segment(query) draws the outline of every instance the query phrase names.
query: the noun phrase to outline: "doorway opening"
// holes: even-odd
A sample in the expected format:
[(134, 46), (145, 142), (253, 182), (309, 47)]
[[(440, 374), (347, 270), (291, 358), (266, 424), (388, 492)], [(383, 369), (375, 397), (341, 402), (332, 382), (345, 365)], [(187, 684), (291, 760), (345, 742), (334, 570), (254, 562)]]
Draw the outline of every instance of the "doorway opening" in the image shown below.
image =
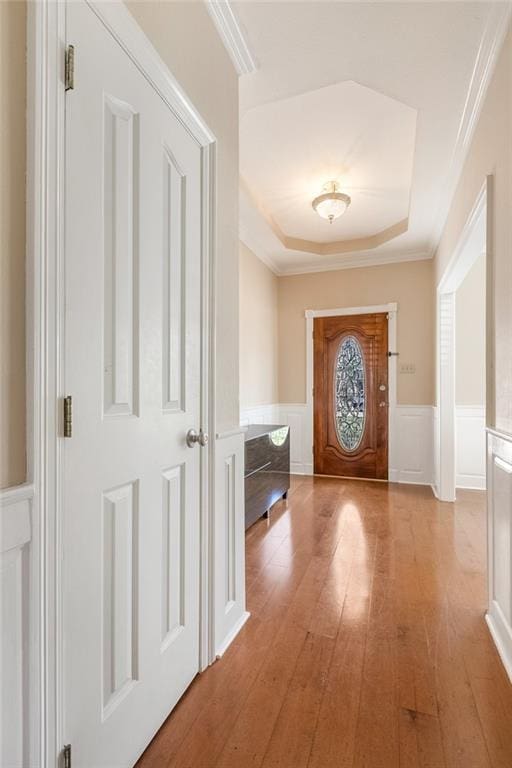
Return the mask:
[(488, 244), (487, 240), (488, 190), (490, 182), (489, 177), (481, 190), (470, 214), (451, 260), (437, 288), (437, 388), (438, 414), (435, 439), (435, 491), (440, 500), (454, 502), (457, 488), (485, 489), (485, 429), (488, 418), (486, 411), (486, 373), (491, 352), (487, 344), (489, 320), (487, 295), (489, 282)]

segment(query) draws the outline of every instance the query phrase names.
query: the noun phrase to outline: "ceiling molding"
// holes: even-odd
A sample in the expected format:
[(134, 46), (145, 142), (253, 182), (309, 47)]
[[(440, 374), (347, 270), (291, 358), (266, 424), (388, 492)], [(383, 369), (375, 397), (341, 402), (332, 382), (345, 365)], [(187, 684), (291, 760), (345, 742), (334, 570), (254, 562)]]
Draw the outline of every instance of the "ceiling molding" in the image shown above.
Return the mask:
[(346, 240), (336, 241), (331, 241), (323, 243), (314, 241), (310, 241), (286, 235), (280, 231), (275, 233), (279, 238), (287, 250), (299, 251), (322, 256), (335, 255), (339, 255), (343, 253), (352, 253), (360, 251), (365, 251), (379, 246), (407, 232), (408, 228), (408, 217), (379, 232), (363, 237)]
[(349, 255), (340, 260), (334, 261), (328, 264), (310, 265), (295, 269), (292, 265), (289, 269), (281, 270), (277, 274), (282, 277), (288, 276), (342, 270), (349, 269), (388, 265), (398, 263), (429, 260), (431, 258), (428, 251), (416, 251), (400, 253), (384, 253), (379, 255), (373, 251), (365, 253), (358, 253)]
[(469, 87), (454, 149), (446, 180), (442, 187), (444, 191), (439, 206), (439, 211), (433, 235), (433, 241), (430, 256), (435, 256), (463, 169), (481, 112), (485, 98), (508, 28), (512, 11), (512, 6), (510, 2), (503, 3), (499, 2), (494, 4), (484, 31), (476, 59)]
[(280, 272), (277, 266), (267, 253), (265, 248), (261, 245), (251, 228), (245, 225), (241, 220), (239, 223), (239, 240), (264, 264), (277, 276), (279, 276)]
[(249, 74), (257, 70), (257, 66), (256, 61), (249, 47), (248, 43), (239, 23), (231, 6), (229, 0), (205, 0), (206, 6), (222, 41), (227, 51), (238, 74), (241, 75)]
[(239, 216), (239, 238), (276, 276), (282, 276), (348, 269), (428, 259), (432, 257), (428, 250), (388, 251), (383, 252), (374, 247), (365, 250), (334, 254), (330, 257), (311, 254), (312, 257), (308, 264), (301, 266), (292, 263), (289, 267), (277, 265), (274, 254), (282, 253), (283, 247), (282, 243), (269, 223), (267, 218), (251, 196), (246, 186), (241, 178), (240, 183)]

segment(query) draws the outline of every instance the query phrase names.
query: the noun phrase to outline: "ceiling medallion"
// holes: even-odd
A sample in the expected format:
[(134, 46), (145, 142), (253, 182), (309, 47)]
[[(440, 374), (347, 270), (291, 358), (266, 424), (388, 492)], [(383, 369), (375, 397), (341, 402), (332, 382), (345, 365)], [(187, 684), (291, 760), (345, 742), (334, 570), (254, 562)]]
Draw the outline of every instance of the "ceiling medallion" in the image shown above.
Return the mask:
[(351, 198), (346, 194), (339, 191), (339, 184), (335, 181), (331, 181), (323, 186), (324, 193), (312, 200), (312, 206), (319, 216), (327, 220), (332, 224), (333, 220), (344, 214), (351, 202)]

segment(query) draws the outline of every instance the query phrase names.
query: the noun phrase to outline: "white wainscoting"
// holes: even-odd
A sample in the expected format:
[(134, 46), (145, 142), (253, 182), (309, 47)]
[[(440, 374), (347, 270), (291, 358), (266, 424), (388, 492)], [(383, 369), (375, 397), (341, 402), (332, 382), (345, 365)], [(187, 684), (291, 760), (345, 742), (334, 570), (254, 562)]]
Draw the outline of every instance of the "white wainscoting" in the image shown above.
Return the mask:
[(265, 404), (267, 405), (262, 405), (247, 407), (242, 407), (240, 413), (240, 422), (241, 426), (246, 426), (249, 424), (269, 424), (278, 423), (279, 411), (280, 406), (277, 404)]
[(486, 447), (485, 408), (481, 406), (456, 406), (456, 484), (457, 488), (486, 489)]
[[(434, 409), (430, 406), (395, 406), (394, 417), (394, 441), (390, 449), (390, 460), (389, 477), (392, 482), (424, 484), (429, 485), (433, 484), (433, 425)], [(243, 426), (252, 423), (269, 423), (286, 424), (290, 426), (291, 435), (290, 457), (292, 474), (313, 474), (312, 449), (313, 440), (312, 426), (309, 422), (307, 405), (303, 404), (269, 404), (242, 409), (240, 422)]]
[(488, 430), (487, 442), (488, 514), (488, 558), (489, 580), (489, 604), (487, 619), (490, 630), (507, 672), (512, 681), (512, 436)]
[(10, 489), (0, 491), (0, 609), (1, 617), (0, 626), (2, 635), (0, 645), (0, 766), (12, 768), (24, 768), (31, 763), (35, 736), (31, 731), (30, 725), (33, 714), (31, 710), (33, 703), (31, 687), (34, 671), (32, 661), (35, 650), (35, 635), (32, 619), (34, 602), (31, 585), (33, 581), (32, 564), (32, 511), (33, 485), (23, 485)]
[(214, 647), (216, 656), (221, 656), (235, 637), (249, 616), (245, 608), (245, 530), (244, 507), (244, 433), (239, 429), (218, 435), (215, 444), (215, 508), (213, 537), (215, 558), (214, 569)]
[(307, 408), (305, 404), (268, 404), (241, 409), (240, 422), (242, 426), (249, 424), (284, 424), (290, 426), (290, 467), (293, 474), (313, 474), (312, 449), (312, 432), (307, 422)]
[(395, 442), (394, 449), (390, 456), (389, 479), (393, 482), (432, 485), (433, 481), (433, 440), (434, 416), (432, 406), (417, 405), (413, 406), (405, 405), (397, 405), (394, 410), (395, 426)]

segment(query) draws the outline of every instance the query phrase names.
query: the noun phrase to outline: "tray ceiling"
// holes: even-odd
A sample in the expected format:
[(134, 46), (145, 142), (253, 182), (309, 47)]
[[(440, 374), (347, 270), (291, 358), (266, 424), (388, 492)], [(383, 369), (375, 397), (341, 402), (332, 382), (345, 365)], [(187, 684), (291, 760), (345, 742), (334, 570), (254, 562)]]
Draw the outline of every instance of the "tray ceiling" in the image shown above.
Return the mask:
[[(240, 158), (241, 180), (240, 231), (243, 241), (280, 274), (333, 268), (347, 264), (374, 263), (431, 257), (440, 233), (502, 37), (508, 9), (505, 3), (435, 2), (428, 3), (262, 2), (233, 2), (232, 8), (258, 67), (255, 72), (240, 77)], [(332, 178), (353, 198), (348, 211), (331, 225), (314, 214), (310, 202)]]
[[(408, 218), (415, 143), (416, 110), (386, 96), (354, 82), (344, 82), (266, 104), (247, 111), (241, 120), (240, 135), (242, 148), (240, 168), (242, 177), (254, 197), (283, 234), (290, 237), (323, 243), (367, 238), (390, 228)], [(352, 202), (346, 213), (331, 224), (320, 218), (311, 205), (312, 199), (321, 193), (323, 185), (331, 179), (339, 181), (341, 190), (351, 196)]]

